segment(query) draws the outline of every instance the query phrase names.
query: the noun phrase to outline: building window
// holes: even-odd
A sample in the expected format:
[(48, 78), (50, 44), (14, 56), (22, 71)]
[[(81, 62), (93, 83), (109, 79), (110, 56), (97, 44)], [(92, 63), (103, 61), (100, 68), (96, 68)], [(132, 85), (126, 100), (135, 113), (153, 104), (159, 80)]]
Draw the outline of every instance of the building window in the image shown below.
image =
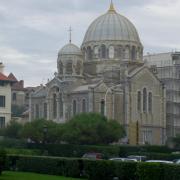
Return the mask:
[(12, 100), (15, 101), (16, 101), (16, 97), (17, 99), (16, 94), (17, 93), (13, 93)]
[(57, 116), (57, 98), (56, 94), (53, 94), (53, 118), (56, 118)]
[(130, 57), (129, 52), (129, 47), (126, 47), (124, 53), (124, 57), (125, 59), (129, 59), (129, 55)]
[(95, 58), (98, 58), (99, 54), (99, 47), (97, 46), (94, 47), (94, 52)]
[(104, 117), (105, 113), (105, 101), (103, 100), (101, 100), (101, 110), (100, 108), (101, 112), (101, 116), (102, 114)]
[(147, 112), (147, 91), (145, 87), (143, 90), (143, 112)]
[(121, 59), (122, 55), (122, 46), (117, 46), (115, 56), (115, 58)]
[(148, 109), (149, 113), (152, 113), (152, 93), (150, 92), (148, 96)]
[(77, 111), (77, 104), (76, 100), (73, 100), (73, 115), (76, 115)]
[(5, 126), (5, 117), (0, 117), (0, 128), (4, 128)]
[(114, 48), (115, 47), (111, 46), (109, 48), (109, 58), (112, 59), (114, 58)]
[(87, 49), (87, 59), (90, 60), (92, 59), (92, 51), (90, 46), (88, 46)]
[(141, 111), (141, 91), (138, 91), (137, 98), (137, 109), (140, 113)]
[(59, 74), (62, 75), (63, 75), (63, 63), (61, 62), (59, 62)]
[(38, 120), (39, 116), (39, 105), (37, 103), (35, 106), (36, 117)]
[(63, 97), (61, 92), (60, 94), (60, 103), (59, 101), (60, 105), (60, 116), (62, 119), (63, 115), (63, 109), (64, 111), (63, 104)]
[(44, 118), (47, 118), (47, 103), (44, 103)]
[(85, 113), (86, 111), (86, 101), (87, 100), (83, 99), (82, 104), (82, 112)]
[(67, 62), (66, 67), (66, 74), (72, 74), (72, 61), (68, 61), (70, 62)]
[(136, 49), (133, 45), (132, 50), (132, 61), (135, 61), (136, 59)]
[(5, 107), (5, 98), (6, 100), (5, 96), (0, 96), (0, 107)]
[(100, 54), (102, 55), (100, 57), (104, 59), (106, 58), (106, 46), (105, 45), (101, 45), (100, 53), (101, 52)]

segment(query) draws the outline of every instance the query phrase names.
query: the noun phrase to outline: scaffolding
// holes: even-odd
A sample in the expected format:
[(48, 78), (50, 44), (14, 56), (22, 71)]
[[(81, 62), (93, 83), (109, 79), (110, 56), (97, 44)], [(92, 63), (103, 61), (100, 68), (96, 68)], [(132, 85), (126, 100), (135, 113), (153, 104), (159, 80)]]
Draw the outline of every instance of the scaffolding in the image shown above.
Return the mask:
[(157, 70), (157, 75), (158, 77), (166, 87), (166, 112), (167, 132), (167, 136), (169, 137), (173, 137), (180, 133), (180, 52), (176, 52), (172, 53), (169, 53), (145, 56), (145, 60), (146, 60), (148, 65), (152, 67), (153, 66), (155, 65)]

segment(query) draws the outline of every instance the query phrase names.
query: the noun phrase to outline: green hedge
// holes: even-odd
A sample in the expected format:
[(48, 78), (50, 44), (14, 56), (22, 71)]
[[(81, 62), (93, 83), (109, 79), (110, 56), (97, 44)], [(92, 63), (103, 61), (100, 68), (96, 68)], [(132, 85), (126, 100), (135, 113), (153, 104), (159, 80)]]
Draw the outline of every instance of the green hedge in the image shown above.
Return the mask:
[(0, 149), (0, 176), (2, 172), (5, 167), (6, 157), (6, 151), (2, 149)]
[(140, 178), (137, 180), (179, 180), (180, 178), (180, 166), (178, 165), (158, 164), (160, 163), (138, 163), (137, 170), (137, 176)]
[(115, 177), (117, 177), (121, 180), (180, 180), (180, 165), (173, 165), (154, 163), (144, 163), (122, 162), (108, 161), (104, 160), (94, 161), (80, 159), (66, 158), (49, 157), (27, 156), (8, 156), (7, 164), (6, 168), (11, 170), (13, 169), (17, 171), (32, 172), (45, 174), (56, 175), (60, 175), (70, 177), (78, 178), (82, 177), (86, 178), (90, 180), (111, 180)]
[(116, 145), (106, 146), (97, 146), (83, 145), (79, 145), (59, 144), (45, 144), (47, 145), (39, 144), (30, 144), (29, 143), (28, 148), (35, 149), (39, 149), (43, 151), (44, 151), (45, 148), (47, 150), (49, 155), (51, 156), (70, 157), (82, 157), (83, 154), (89, 152), (98, 152), (104, 154), (105, 157), (108, 158), (113, 157), (117, 157), (119, 156), (124, 157), (130, 154), (147, 153), (157, 153), (170, 154), (173, 150), (170, 149), (165, 146), (125, 146), (127, 145), (121, 146)]
[(6, 165), (7, 170), (16, 170), (26, 172), (32, 172), (45, 174), (54, 175), (60, 175), (70, 177), (79, 177), (80, 173), (81, 173), (80, 170), (79, 164), (80, 164), (78, 159), (70, 159), (54, 157), (50, 157), (34, 156), (17, 156), (9, 155), (7, 160)]

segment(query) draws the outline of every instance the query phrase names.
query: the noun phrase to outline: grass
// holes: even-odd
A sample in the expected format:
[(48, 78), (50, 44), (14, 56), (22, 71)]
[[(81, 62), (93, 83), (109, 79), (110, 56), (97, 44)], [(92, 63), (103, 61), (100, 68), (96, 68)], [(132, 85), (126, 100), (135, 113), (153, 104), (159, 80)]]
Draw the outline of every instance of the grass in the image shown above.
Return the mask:
[(46, 175), (31, 173), (14, 172), (13, 172), (5, 171), (5, 173), (4, 171), (0, 177), (0, 180), (81, 180), (79, 179), (69, 178), (57, 176)]

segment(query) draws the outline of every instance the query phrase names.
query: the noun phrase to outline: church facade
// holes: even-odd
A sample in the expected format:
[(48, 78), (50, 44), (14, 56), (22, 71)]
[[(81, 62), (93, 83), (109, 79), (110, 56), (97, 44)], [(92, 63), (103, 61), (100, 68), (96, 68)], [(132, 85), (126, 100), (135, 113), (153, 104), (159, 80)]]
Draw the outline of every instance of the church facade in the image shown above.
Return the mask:
[(95, 112), (100, 113), (110, 119), (117, 121), (125, 127), (127, 135), (127, 142), (131, 144), (146, 144), (144, 143), (159, 145), (164, 144), (166, 139), (166, 119), (165, 110), (166, 93), (163, 85), (156, 76), (143, 62), (143, 46), (141, 42), (137, 31), (134, 25), (125, 17), (117, 13), (112, 3), (111, 4), (108, 12), (101, 16), (91, 23), (85, 35), (81, 48), (70, 42), (59, 51), (57, 61), (57, 73), (55, 73), (55, 77), (44, 86), (42, 86), (37, 90), (31, 94), (30, 101), (30, 112), (29, 116), (30, 120), (38, 118), (44, 118), (58, 122), (63, 123), (71, 119), (75, 114), (82, 113)]

